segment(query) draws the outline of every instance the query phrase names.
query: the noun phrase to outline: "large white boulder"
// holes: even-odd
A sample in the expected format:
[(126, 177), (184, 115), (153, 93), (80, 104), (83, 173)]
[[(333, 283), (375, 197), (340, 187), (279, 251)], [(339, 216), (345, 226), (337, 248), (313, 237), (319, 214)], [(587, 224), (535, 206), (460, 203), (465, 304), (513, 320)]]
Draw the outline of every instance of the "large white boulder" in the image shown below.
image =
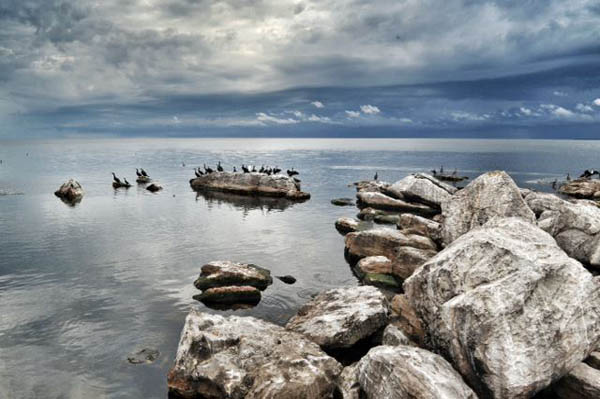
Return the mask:
[(394, 197), (422, 203), (435, 207), (440, 208), (442, 202), (447, 201), (457, 190), (456, 188), (440, 181), (427, 174), (419, 173), (406, 177), (396, 182), (386, 189), (386, 193)]

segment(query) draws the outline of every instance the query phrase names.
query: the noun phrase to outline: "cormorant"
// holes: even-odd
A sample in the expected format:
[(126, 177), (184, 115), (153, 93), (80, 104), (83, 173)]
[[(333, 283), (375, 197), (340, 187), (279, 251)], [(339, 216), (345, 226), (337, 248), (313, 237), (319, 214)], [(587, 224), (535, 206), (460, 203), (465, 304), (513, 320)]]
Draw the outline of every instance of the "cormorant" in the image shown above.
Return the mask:
[(125, 185), (130, 186), (130, 184), (125, 177), (124, 180)]
[(592, 169), (591, 170), (587, 169), (589, 170), (585, 170), (583, 174), (579, 177), (582, 178), (589, 178), (593, 176), (594, 175), (600, 175), (600, 172), (596, 170)]
[(436, 169), (432, 169), (434, 170), (431, 170), (431, 173), (435, 176), (437, 174), (437, 170)]
[(141, 174), (145, 177), (149, 177), (149, 176), (143, 168), (140, 168), (140, 170)]
[(295, 171), (293, 167), (291, 170), (287, 170), (287, 173), (289, 177), (291, 177), (299, 174), (299, 172)]
[(566, 179), (568, 181), (572, 180), (571, 179), (570, 175), (568, 172)]
[(223, 172), (224, 170), (222, 166), (221, 167), (221, 162), (219, 161), (217, 165), (217, 171), (219, 172)]
[(136, 175), (139, 177), (143, 176), (142, 175), (139, 171), (137, 167), (136, 170)]
[(273, 170), (273, 174), (277, 174), (277, 173), (281, 172), (281, 169), (276, 166)]
[(440, 168), (440, 173), (443, 174), (444, 173), (443, 166), (443, 164)]
[(208, 167), (204, 164), (204, 169), (206, 174), (210, 174), (214, 172), (214, 170), (212, 168)]
[(117, 184), (121, 184), (121, 180), (118, 178), (116, 176), (114, 172), (112, 172), (114, 182), (119, 183)]
[(198, 168), (194, 169), (194, 170), (196, 177), (200, 177), (203, 173), (198, 169), (200, 168)]
[(377, 181), (378, 179), (378, 172), (376, 172), (374, 176), (374, 180)]
[(265, 168), (263, 164), (259, 170), (259, 173), (263, 173), (265, 172)]
[(552, 187), (555, 191), (557, 187), (557, 179), (555, 179), (552, 183)]
[(254, 166), (253, 164), (252, 171), (253, 173), (257, 171), (256, 168), (255, 164)]
[(246, 166), (242, 164), (242, 167), (241, 165), (243, 172), (244, 173), (248, 173), (250, 172), (247, 166)]
[(233, 172), (236, 173), (237, 171), (235, 165), (233, 168)]

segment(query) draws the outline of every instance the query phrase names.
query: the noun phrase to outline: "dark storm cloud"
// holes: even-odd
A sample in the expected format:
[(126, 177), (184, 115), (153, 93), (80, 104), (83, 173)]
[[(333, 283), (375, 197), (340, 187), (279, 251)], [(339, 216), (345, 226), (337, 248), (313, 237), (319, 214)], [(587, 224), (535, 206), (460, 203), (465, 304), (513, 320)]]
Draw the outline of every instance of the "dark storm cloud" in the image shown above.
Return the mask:
[(0, 119), (3, 136), (24, 130), (77, 133), (100, 132), (170, 131), (188, 134), (199, 131), (220, 134), (226, 129), (258, 132), (276, 128), (289, 133), (356, 131), (362, 127), (371, 131), (409, 131), (477, 129), (532, 128), (570, 125), (585, 129), (598, 124), (600, 107), (593, 102), (599, 97), (600, 35), (600, 9), (594, 0), (501, 0), (403, 0), (333, 0), (327, 3), (315, 0), (119, 0), (5, 0), (0, 3)]

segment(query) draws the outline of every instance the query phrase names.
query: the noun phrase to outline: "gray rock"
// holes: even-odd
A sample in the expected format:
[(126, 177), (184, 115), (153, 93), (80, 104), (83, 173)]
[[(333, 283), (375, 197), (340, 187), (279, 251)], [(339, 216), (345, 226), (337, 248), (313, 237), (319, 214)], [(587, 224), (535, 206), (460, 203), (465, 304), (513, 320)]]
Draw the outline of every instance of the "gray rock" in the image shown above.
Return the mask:
[(411, 214), (406, 213), (401, 215), (396, 227), (406, 234), (416, 234), (429, 237), (437, 243), (442, 241), (441, 232), (442, 228), (441, 224), (430, 219)]
[(174, 364), (168, 375), (168, 387), (171, 392), (184, 398), (209, 398), (246, 399), (271, 398), (310, 399), (333, 398), (337, 377), (342, 370), (341, 365), (334, 359), (325, 354), (318, 346), (301, 335), (264, 321), (252, 317), (220, 316), (191, 310), (185, 321)]
[(359, 231), (359, 221), (349, 217), (341, 217), (336, 220), (335, 225), (335, 229), (342, 234), (346, 234), (352, 232)]
[(253, 264), (249, 264), (227, 261), (214, 261), (202, 266), (200, 275), (194, 283), (195, 287), (201, 290), (206, 290), (213, 287), (236, 286), (251, 286), (263, 290), (272, 284), (272, 278), (269, 270), (265, 269)]
[(275, 277), (286, 284), (291, 285), (295, 283), (297, 281), (296, 278), (290, 275), (284, 275), (282, 276), (277, 276)]
[(426, 262), (438, 253), (436, 250), (430, 249), (424, 249), (405, 246), (395, 248), (394, 252), (394, 256), (392, 259), (392, 274), (402, 280), (409, 278), (414, 272), (416, 270)]
[(81, 200), (84, 194), (83, 189), (79, 182), (73, 179), (69, 179), (67, 182), (63, 183), (60, 187), (54, 194), (58, 197), (62, 199), (67, 202), (75, 203)]
[(392, 274), (392, 264), (391, 260), (384, 256), (370, 256), (362, 259), (357, 263), (356, 268), (361, 274), (373, 273), (388, 274)]
[(399, 247), (411, 247), (428, 250), (436, 250), (437, 246), (430, 238), (414, 234), (405, 234), (400, 231), (382, 228), (356, 232), (345, 235), (345, 244), (348, 255), (352, 258), (361, 258), (369, 256), (385, 256), (392, 260), (397, 256), (396, 249)]
[(567, 256), (557, 245), (550, 235), (521, 218), (498, 218), (462, 236), (416, 271), (404, 284), (405, 294), (426, 326), (431, 347), (449, 359), (469, 383), (482, 397), (505, 398), (528, 398), (549, 385), (574, 367), (591, 353), (600, 341), (600, 283), (575, 260)]
[(394, 346), (403, 345), (413, 345), (413, 344), (400, 328), (395, 325), (391, 324), (384, 329), (383, 334), (382, 341), (382, 345)]
[(255, 305), (259, 303), (261, 299), (261, 293), (258, 288), (251, 286), (223, 286), (221, 287), (214, 287), (205, 289), (202, 293), (193, 297), (195, 299), (206, 304), (225, 304), (229, 305), (236, 304), (253, 304)]
[(383, 217), (399, 215), (399, 213), (386, 211), (369, 207), (361, 209), (357, 215), (357, 218), (364, 221), (372, 221), (376, 219), (376, 218), (380, 219)]
[(396, 198), (401, 198), (406, 200), (419, 202), (434, 207), (440, 208), (442, 202), (447, 201), (457, 190), (456, 188), (440, 181), (429, 175), (418, 173), (406, 177), (398, 181), (387, 188), (386, 193)]
[(408, 212), (426, 216), (432, 216), (440, 212), (439, 210), (425, 204), (408, 202), (401, 199), (396, 199), (384, 194), (377, 192), (359, 192), (357, 195), (358, 202), (360, 207), (369, 207), (382, 210), (401, 212)]
[(445, 359), (440, 356), (419, 348), (401, 345), (402, 346), (379, 346), (372, 349), (358, 362), (358, 379), (360, 387), (368, 399), (415, 399), (439, 399), (443, 398), (462, 399), (477, 399), (476, 395), (465, 383), (460, 376)]
[(600, 180), (580, 178), (580, 179), (573, 180), (559, 187), (559, 193), (567, 195), (577, 198), (582, 198), (587, 199), (598, 198), (598, 193), (600, 193)]
[(151, 192), (157, 192), (163, 189), (162, 185), (156, 182), (149, 184), (145, 189)]
[(518, 188), (509, 175), (502, 171), (494, 171), (481, 175), (464, 188), (452, 196), (450, 200), (442, 204), (442, 213), (444, 217), (442, 232), (444, 242), (448, 244), (472, 229), (482, 225), (494, 217), (520, 217), (535, 224), (535, 216), (524, 201)]
[(552, 390), (556, 399), (596, 399), (600, 398), (600, 370), (595, 369), (584, 363), (580, 363), (564, 377), (554, 385)]
[(398, 214), (388, 214), (384, 215), (375, 215), (372, 220), (376, 223), (381, 224), (392, 224), (396, 225), (398, 223), (400, 219), (400, 215)]
[(305, 200), (310, 198), (310, 194), (301, 191), (300, 183), (289, 177), (280, 174), (274, 175), (270, 175), (255, 173), (214, 172), (214, 173), (206, 174), (191, 180), (190, 185), (195, 190), (210, 190), (226, 192), (245, 195), (255, 195), (277, 197), (282, 197), (293, 200)]
[(340, 399), (361, 399), (360, 392), (360, 385), (358, 382), (358, 372), (357, 367), (358, 363), (355, 363), (344, 368), (342, 372), (338, 378), (338, 386), (337, 384)]
[(127, 359), (129, 363), (134, 364), (149, 364), (154, 362), (159, 356), (159, 351), (155, 349), (149, 348), (145, 348), (129, 355)]
[(589, 357), (584, 362), (593, 368), (600, 370), (600, 352), (596, 351), (591, 353)]
[(138, 176), (136, 180), (137, 183), (140, 184), (146, 184), (152, 182), (152, 180), (150, 177), (144, 176)]
[(425, 329), (421, 320), (412, 306), (404, 294), (398, 294), (392, 298), (390, 307), (391, 309), (391, 323), (397, 327), (412, 341), (421, 346), (423, 345), (425, 338)]
[(389, 311), (387, 298), (376, 288), (369, 286), (362, 286), (358, 287), (348, 287), (329, 290), (318, 295), (299, 310), (297, 314), (290, 319), (286, 326), (287, 329), (301, 333), (325, 349), (342, 348), (349, 348), (362, 339), (368, 338), (387, 324)]
[(355, 204), (353, 199), (351, 198), (335, 198), (337, 199), (332, 199), (331, 202), (333, 205), (340, 206), (354, 206)]
[(356, 188), (357, 192), (384, 192), (390, 184), (386, 182), (371, 180), (373, 181), (361, 181), (353, 183)]
[(565, 201), (554, 194), (550, 193), (534, 192), (530, 191), (527, 195), (524, 196), (525, 202), (538, 218), (539, 218), (542, 213), (546, 211), (558, 211), (559, 209), (566, 201)]

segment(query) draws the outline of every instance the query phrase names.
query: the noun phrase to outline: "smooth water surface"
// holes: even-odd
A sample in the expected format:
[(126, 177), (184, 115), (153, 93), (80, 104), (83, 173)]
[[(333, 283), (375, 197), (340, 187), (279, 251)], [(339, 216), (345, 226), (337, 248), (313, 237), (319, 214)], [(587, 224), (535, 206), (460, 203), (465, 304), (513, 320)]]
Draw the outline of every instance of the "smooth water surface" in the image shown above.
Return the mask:
[[(253, 315), (282, 325), (312, 294), (328, 288), (357, 283), (343, 257), (343, 239), (332, 226), (337, 217), (355, 215), (356, 208), (331, 206), (331, 198), (355, 196), (349, 182), (371, 178), (377, 171), (381, 180), (394, 181), (411, 173), (440, 167), (473, 177), (487, 170), (506, 169), (521, 186), (549, 191), (551, 182), (590, 168), (599, 168), (600, 142), (575, 141), (443, 140), (328, 140), (240, 139), (222, 140), (200, 139), (120, 140), (25, 142), (0, 142), (0, 272), (0, 398), (166, 398), (166, 374), (172, 362), (185, 315), (191, 307), (206, 308), (191, 297), (198, 292), (192, 284), (204, 263), (214, 260), (232, 260), (255, 263), (270, 269), (274, 275), (292, 274), (298, 283), (288, 286), (277, 280), (264, 292), (262, 301), (254, 309), (220, 312), (224, 314)], [(214, 166), (219, 159), (228, 170), (243, 163), (276, 165), (299, 170), (304, 191), (312, 193), (312, 200), (297, 204), (224, 195), (199, 196), (188, 187), (193, 167), (208, 163)], [(135, 185), (128, 190), (113, 190), (111, 172), (135, 181), (135, 167), (142, 167), (164, 186), (164, 190), (154, 195)], [(67, 206), (52, 194), (70, 176), (78, 180), (87, 192), (81, 203), (74, 207)], [(126, 361), (128, 354), (146, 346), (160, 350), (158, 361), (149, 365), (131, 365)]]

